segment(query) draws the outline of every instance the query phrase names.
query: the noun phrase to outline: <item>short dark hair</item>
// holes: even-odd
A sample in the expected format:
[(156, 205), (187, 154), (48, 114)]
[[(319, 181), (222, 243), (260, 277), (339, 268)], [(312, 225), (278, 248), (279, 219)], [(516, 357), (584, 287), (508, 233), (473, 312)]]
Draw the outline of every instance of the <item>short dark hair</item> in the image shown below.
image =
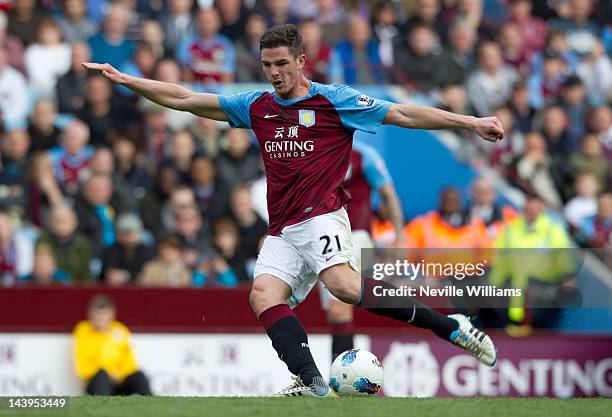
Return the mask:
[(303, 54), (303, 49), (302, 38), (295, 24), (286, 24), (284, 25), (278, 25), (273, 27), (264, 33), (260, 39), (260, 50), (267, 48), (269, 49), (286, 46), (294, 57), (297, 57)]

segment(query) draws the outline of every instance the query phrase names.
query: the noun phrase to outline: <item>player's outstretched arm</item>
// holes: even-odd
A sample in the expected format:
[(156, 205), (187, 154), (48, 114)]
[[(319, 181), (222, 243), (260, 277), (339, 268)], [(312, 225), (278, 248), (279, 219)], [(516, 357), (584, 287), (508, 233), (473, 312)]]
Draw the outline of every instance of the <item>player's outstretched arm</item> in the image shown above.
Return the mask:
[(87, 63), (82, 64), (86, 68), (100, 71), (104, 77), (115, 83), (126, 87), (138, 94), (162, 106), (182, 111), (190, 112), (198, 116), (221, 121), (228, 121), (228, 118), (221, 107), (217, 95), (208, 93), (196, 93), (179, 85), (175, 84), (135, 77), (121, 72), (116, 69), (109, 64)]
[(464, 128), (472, 130), (485, 140), (493, 142), (503, 139), (504, 131), (502, 124), (496, 117), (477, 118), (477, 117), (461, 115), (434, 108), (426, 107), (410, 104), (401, 104), (393, 103), (388, 111), (383, 123), (407, 128), (426, 129), (431, 130)]

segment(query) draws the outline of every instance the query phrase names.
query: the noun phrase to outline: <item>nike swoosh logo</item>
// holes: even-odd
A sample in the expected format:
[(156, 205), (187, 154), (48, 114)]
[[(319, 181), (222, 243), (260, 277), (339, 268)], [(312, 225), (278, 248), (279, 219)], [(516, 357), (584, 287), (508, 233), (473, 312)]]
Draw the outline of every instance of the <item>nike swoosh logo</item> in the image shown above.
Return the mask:
[(325, 258), (326, 263), (327, 262), (337, 255), (338, 254), (335, 254), (331, 256)]
[(265, 119), (272, 118), (280, 116), (277, 114), (269, 115), (271, 114), (266, 114), (264, 117)]

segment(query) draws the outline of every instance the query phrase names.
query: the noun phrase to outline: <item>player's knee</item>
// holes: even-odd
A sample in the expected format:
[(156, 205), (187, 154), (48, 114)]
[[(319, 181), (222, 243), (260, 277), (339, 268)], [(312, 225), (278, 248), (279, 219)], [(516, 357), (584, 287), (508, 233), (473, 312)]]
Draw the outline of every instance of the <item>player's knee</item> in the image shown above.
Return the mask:
[(270, 285), (266, 280), (254, 280), (249, 297), (249, 301), (254, 312), (258, 317), (261, 313), (269, 308), (284, 302), (283, 294), (281, 294), (279, 290)]
[(333, 295), (344, 303), (355, 304), (359, 299), (361, 291), (361, 281), (358, 274), (347, 266), (346, 268), (340, 266), (330, 268), (322, 273), (322, 278), (325, 285)]

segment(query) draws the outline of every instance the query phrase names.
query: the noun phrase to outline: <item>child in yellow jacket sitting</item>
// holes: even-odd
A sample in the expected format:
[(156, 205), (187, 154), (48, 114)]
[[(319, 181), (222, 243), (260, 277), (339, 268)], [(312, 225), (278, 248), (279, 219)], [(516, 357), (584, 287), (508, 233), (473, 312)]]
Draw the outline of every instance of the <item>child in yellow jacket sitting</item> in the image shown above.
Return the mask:
[(91, 395), (128, 395), (132, 394), (151, 395), (148, 381), (145, 375), (138, 369), (130, 342), (131, 333), (126, 326), (115, 320), (116, 310), (112, 301), (104, 295), (99, 295), (92, 298), (89, 304), (88, 313), (88, 320), (84, 320), (78, 323), (73, 332), (74, 342), (74, 356), (76, 372), (81, 379), (86, 383), (86, 392)]

